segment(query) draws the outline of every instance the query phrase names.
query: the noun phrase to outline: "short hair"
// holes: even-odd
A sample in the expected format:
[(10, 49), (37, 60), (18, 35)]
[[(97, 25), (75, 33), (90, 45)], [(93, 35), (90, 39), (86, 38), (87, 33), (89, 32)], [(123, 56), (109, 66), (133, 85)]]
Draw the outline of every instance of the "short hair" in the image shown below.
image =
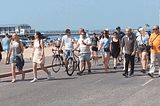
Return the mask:
[(7, 36), (8, 36), (8, 33), (4, 34)]
[(70, 33), (70, 29), (66, 29), (65, 31), (66, 35), (69, 31)]
[(112, 33), (117, 35), (117, 32), (114, 32)]
[(80, 28), (78, 29), (84, 31), (84, 28)]
[(127, 31), (127, 29), (131, 31), (132, 30), (130, 27), (126, 28)]
[(96, 33), (93, 33), (93, 35), (96, 35)]

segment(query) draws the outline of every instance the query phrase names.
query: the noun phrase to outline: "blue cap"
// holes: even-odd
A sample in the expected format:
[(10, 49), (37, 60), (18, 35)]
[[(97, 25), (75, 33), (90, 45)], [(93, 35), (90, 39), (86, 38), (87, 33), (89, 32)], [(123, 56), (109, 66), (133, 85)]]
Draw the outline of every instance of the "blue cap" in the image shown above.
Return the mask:
[(138, 27), (138, 29), (136, 30), (138, 30), (143, 27), (140, 27), (142, 26)]

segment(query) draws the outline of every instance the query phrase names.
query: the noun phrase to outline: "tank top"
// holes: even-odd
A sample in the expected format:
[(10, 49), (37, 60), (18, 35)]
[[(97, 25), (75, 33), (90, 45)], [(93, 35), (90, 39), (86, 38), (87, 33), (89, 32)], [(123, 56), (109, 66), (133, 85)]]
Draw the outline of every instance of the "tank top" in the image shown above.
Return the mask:
[(117, 42), (112, 41), (112, 45), (114, 50), (119, 50), (120, 49), (119, 38)]
[(11, 57), (15, 57), (16, 55), (21, 53), (20, 42), (21, 41), (17, 42), (12, 41), (11, 45), (12, 49), (12, 52)]
[(3, 47), (4, 50), (8, 50), (10, 47), (10, 42), (7, 40), (10, 38), (6, 37), (2, 39)]

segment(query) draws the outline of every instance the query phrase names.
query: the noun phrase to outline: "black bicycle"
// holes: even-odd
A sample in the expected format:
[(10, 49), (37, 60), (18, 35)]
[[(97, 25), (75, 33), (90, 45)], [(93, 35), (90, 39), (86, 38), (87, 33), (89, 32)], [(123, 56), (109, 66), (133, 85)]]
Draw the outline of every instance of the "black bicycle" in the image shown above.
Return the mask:
[[(63, 58), (60, 54), (63, 54), (63, 52), (64, 51), (60, 50), (61, 51), (57, 50), (52, 49), (52, 51), (54, 55), (51, 56), (53, 57), (52, 64), (52, 69), (56, 74), (60, 69), (62, 65), (62, 67), (65, 66), (64, 61), (63, 63)], [(56, 54), (56, 50), (58, 52), (58, 54)]]
[[(72, 76), (72, 75), (77, 68), (78, 67), (79, 72), (80, 70), (80, 66), (79, 68), (80, 62), (78, 56), (78, 54), (77, 56), (73, 50), (72, 52), (72, 56), (70, 56), (67, 60), (67, 66), (66, 70), (68, 75), (71, 76)], [(82, 73), (85, 69), (85, 63), (84, 61), (84, 66), (82, 70)], [(79, 52), (81, 51), (77, 50), (75, 50)]]

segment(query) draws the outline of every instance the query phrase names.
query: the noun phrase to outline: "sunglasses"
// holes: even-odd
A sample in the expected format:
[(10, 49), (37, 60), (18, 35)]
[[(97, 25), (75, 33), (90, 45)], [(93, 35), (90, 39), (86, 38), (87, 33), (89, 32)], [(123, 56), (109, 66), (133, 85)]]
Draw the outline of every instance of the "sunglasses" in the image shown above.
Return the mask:
[(155, 30), (159, 30), (157, 29), (152, 29)]

